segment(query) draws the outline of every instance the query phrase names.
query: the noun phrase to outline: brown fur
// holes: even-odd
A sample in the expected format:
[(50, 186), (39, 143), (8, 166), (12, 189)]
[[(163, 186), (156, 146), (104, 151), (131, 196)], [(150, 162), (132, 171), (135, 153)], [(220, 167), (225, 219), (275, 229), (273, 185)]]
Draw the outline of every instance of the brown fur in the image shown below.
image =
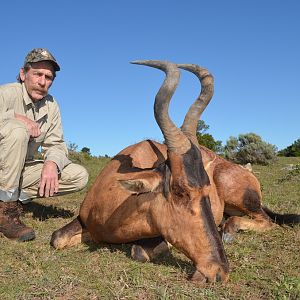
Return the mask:
[[(81, 222), (95, 242), (122, 243), (130, 242), (140, 239), (162, 236), (190, 258), (194, 263), (198, 272), (210, 281), (214, 281), (218, 279), (226, 281), (228, 277), (228, 264), (218, 261), (213, 254), (211, 239), (216, 239), (215, 235), (204, 233), (209, 232), (202, 217), (200, 217), (200, 199), (210, 193), (208, 187), (198, 190), (190, 187), (182, 177), (174, 178), (173, 185), (176, 196), (170, 201), (164, 197), (162, 179), (164, 175), (160, 168), (159, 164), (163, 165), (167, 162), (161, 159), (167, 157), (167, 147), (153, 141), (143, 141), (122, 151), (104, 168), (87, 194), (81, 206), (79, 217)], [(80, 243), (80, 230), (66, 227), (56, 231), (53, 235), (51, 243), (56, 248), (62, 248), (74, 245), (75, 238)], [(178, 167), (176, 160), (180, 160), (180, 154), (173, 164), (173, 172), (178, 175), (182, 173), (182, 167)], [(216, 209), (218, 221), (222, 219), (221, 209)], [(145, 163), (138, 154), (143, 152), (143, 157), (148, 158)], [(151, 169), (157, 164), (157, 169)], [(181, 202), (181, 198), (187, 199)], [(218, 204), (214, 203), (214, 207)]]
[[(175, 65), (170, 63), (153, 61), (136, 62), (164, 70), (167, 76), (156, 96), (154, 108), (156, 120), (166, 140), (166, 146), (153, 141), (144, 141), (128, 147), (115, 156), (100, 173), (81, 204), (78, 218), (52, 234), (51, 244), (58, 249), (71, 246), (90, 238), (96, 242), (123, 243), (152, 238), (152, 244), (144, 247), (139, 244), (134, 246), (132, 256), (139, 261), (146, 261), (152, 258), (155, 253), (160, 253), (162, 249), (167, 249), (166, 244), (161, 242), (161, 236), (192, 260), (197, 269), (191, 279), (202, 283), (228, 279), (229, 267), (222, 241), (216, 226), (221, 224), (224, 212), (230, 216), (223, 226), (224, 241), (230, 241), (237, 230), (263, 230), (271, 228), (273, 224), (261, 206), (261, 195), (259, 183), (252, 173), (245, 169), (223, 159), (204, 147), (198, 144), (195, 133), (196, 125), (201, 113), (209, 102), (213, 93), (213, 79), (207, 70), (195, 65)], [(168, 117), (168, 106), (179, 80), (178, 66), (196, 74), (200, 80), (202, 86), (201, 93), (188, 112), (181, 130), (177, 128)], [(242, 218), (241, 215), (249, 215), (251, 219)]]

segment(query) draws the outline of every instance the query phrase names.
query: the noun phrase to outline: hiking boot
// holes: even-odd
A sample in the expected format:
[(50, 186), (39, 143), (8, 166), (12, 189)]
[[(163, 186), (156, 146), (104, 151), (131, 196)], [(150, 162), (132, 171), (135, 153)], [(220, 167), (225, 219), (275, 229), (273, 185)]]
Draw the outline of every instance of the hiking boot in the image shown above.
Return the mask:
[(23, 211), (22, 207), (20, 203), (16, 201), (12, 202), (6, 202), (0, 201), (0, 234), (1, 234), (10, 239), (16, 240), (21, 242), (26, 241), (32, 240), (36, 237), (33, 229), (25, 225), (20, 219), (20, 217)]

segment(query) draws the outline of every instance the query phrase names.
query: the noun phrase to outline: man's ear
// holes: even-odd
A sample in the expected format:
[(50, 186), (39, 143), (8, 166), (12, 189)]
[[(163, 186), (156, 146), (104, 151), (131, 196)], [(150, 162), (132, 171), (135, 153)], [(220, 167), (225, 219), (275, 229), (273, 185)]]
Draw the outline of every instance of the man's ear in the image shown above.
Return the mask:
[(19, 75), (22, 82), (25, 81), (25, 69), (24, 68), (20, 68), (20, 72)]

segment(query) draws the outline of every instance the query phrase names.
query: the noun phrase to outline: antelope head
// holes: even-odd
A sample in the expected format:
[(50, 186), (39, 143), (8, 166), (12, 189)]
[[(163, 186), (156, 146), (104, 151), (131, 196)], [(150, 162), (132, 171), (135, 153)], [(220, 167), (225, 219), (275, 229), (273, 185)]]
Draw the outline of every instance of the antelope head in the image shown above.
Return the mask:
[[(196, 65), (189, 65), (185, 64), (177, 65), (169, 62), (145, 60), (147, 61), (136, 61), (132, 63), (157, 68), (165, 72), (166, 76), (155, 98), (154, 111), (156, 121), (162, 132), (167, 146), (168, 157), (165, 165), (164, 186), (163, 192), (165, 205), (164, 212), (156, 212), (160, 217), (157, 225), (162, 235), (173, 245), (188, 256), (194, 263), (197, 269), (192, 278), (198, 281), (207, 282), (213, 282), (217, 280), (227, 280), (229, 270), (228, 263), (221, 239), (215, 224), (210, 202), (210, 180), (205, 170), (196, 136), (196, 128), (200, 116), (212, 97), (213, 93), (213, 78), (208, 71)], [(170, 118), (168, 112), (169, 104), (178, 84), (180, 77), (180, 67), (196, 74), (200, 80), (202, 88), (199, 96), (189, 109), (181, 129), (177, 128)]]

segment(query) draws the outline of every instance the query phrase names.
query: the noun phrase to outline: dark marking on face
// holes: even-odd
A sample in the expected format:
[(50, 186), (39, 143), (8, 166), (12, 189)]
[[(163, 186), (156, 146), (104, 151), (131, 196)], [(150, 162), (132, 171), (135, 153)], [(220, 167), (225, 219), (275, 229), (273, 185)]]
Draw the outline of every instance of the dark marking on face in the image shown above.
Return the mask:
[(243, 198), (243, 204), (245, 208), (249, 211), (254, 212), (260, 212), (261, 210), (261, 203), (259, 194), (254, 190), (249, 188), (247, 188), (244, 193)]
[(195, 187), (203, 187), (210, 184), (209, 178), (204, 168), (202, 157), (200, 150), (192, 143), (191, 142), (192, 145), (190, 150), (184, 154), (183, 155), (183, 162), (189, 185)]
[(208, 197), (203, 197), (200, 201), (201, 217), (203, 218), (204, 222), (204, 226), (212, 248), (213, 250), (212, 256), (213, 256), (215, 260), (223, 266), (225, 272), (229, 272), (229, 265), (224, 248), (220, 235), (218, 231), (213, 217), (213, 213), (212, 213), (210, 201)]

